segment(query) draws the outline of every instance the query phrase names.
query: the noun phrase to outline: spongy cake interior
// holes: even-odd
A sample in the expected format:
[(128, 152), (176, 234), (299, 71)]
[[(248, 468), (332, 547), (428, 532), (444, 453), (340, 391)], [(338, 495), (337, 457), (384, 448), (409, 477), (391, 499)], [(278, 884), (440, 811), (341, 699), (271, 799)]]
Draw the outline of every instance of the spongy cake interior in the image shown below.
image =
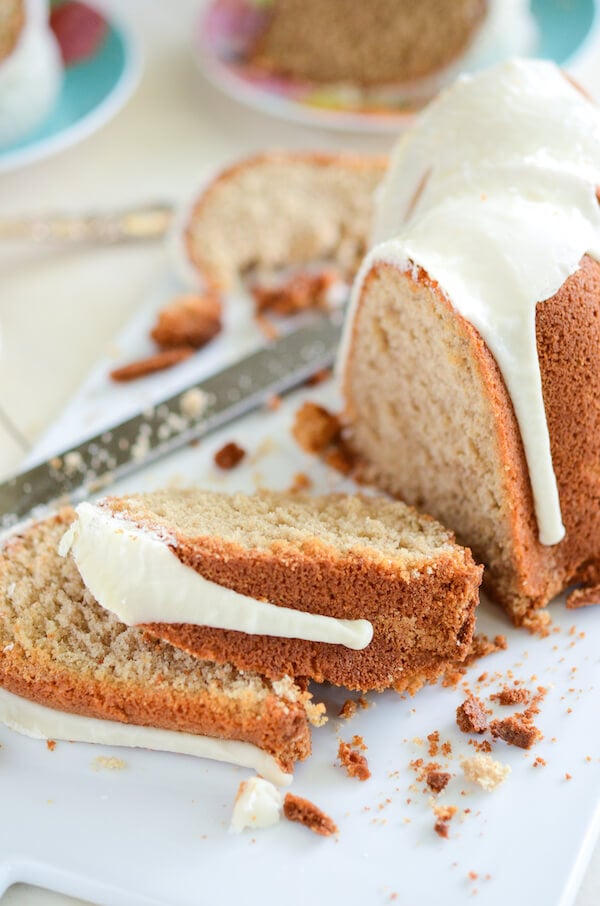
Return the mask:
[(61, 538), (74, 517), (73, 510), (64, 510), (58, 515), (32, 526), (7, 542), (0, 555), (0, 685), (9, 691), (55, 709), (90, 717), (249, 742), (272, 753), (286, 769), (311, 752), (307, 713), (310, 697), (287, 677), (275, 685), (253, 671), (238, 672), (230, 663), (218, 664), (192, 656), (162, 641), (150, 638), (139, 628), (125, 626), (95, 601), (85, 587), (71, 556), (60, 557), (57, 550)]
[(327, 548), (330, 555), (342, 558), (353, 552), (375, 562), (384, 558), (396, 564), (416, 567), (431, 557), (456, 550), (452, 534), (432, 520), (400, 502), (362, 496), (327, 495), (320, 497), (264, 491), (252, 496), (188, 489), (156, 492), (117, 499), (109, 497), (104, 505), (142, 526), (152, 526), (190, 542), (203, 538), (216, 538), (248, 549), (266, 551), (283, 544), (301, 551), (307, 545), (314, 546), (315, 542)]

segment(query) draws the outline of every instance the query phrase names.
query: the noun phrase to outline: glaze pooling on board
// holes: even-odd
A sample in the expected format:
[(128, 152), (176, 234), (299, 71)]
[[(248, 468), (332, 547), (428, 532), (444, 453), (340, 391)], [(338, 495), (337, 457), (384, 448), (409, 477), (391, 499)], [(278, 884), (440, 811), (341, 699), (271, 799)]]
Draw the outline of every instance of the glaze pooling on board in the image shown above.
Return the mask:
[(435, 280), (457, 310), (478, 330), (498, 363), (514, 406), (529, 469), (540, 540), (545, 545), (557, 544), (565, 535), (550, 447), (536, 343), (536, 304), (553, 296), (577, 269), (585, 253), (600, 261), (600, 210), (595, 192), (600, 183), (600, 111), (550, 62), (513, 60), (474, 76), (464, 76), (432, 103), (400, 141), (379, 191), (373, 233), (375, 246), (363, 264), (355, 285), (340, 361), (345, 368), (354, 317), (366, 275), (377, 261), (389, 262), (405, 270), (419, 265)]

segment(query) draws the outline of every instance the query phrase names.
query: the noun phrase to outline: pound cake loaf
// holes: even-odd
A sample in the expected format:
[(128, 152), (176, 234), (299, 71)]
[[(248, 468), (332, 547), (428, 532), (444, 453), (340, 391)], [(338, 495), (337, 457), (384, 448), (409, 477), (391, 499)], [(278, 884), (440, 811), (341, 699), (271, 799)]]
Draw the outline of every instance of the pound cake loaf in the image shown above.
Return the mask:
[(59, 542), (74, 519), (74, 511), (69, 509), (10, 538), (0, 553), (0, 721), (30, 735), (151, 748), (194, 754), (249, 766), (282, 783), (296, 760), (308, 757), (311, 748), (308, 712), (318, 717), (319, 707), (310, 704), (310, 696), (286, 677), (276, 684), (252, 672), (239, 673), (231, 664), (202, 661), (162, 641), (147, 637), (141, 629), (127, 627), (96, 602), (84, 585), (72, 557), (58, 555)]
[(263, 271), (312, 264), (320, 260), (334, 261), (345, 274), (354, 274), (366, 249), (367, 238), (372, 224), (373, 194), (385, 170), (388, 158), (364, 155), (274, 151), (257, 155), (237, 163), (220, 173), (196, 201), (184, 225), (182, 242), (176, 237), (176, 253), (185, 277), (216, 290), (230, 289), (240, 277), (252, 269)]
[(600, 112), (551, 62), (515, 60), (472, 77), (463, 77), (431, 104), (399, 144), (380, 193), (374, 226), (375, 247), (365, 261), (356, 283), (339, 364), (352, 443), (378, 485), (447, 523), (486, 566), (484, 582), (518, 624), (539, 625), (544, 615), (535, 612), (571, 583), (600, 583), (600, 212), (596, 194), (600, 179)]
[(474, 562), (469, 551), (456, 545), (450, 532), (401, 503), (356, 496), (331, 495), (318, 497), (290, 493), (228, 494), (189, 489), (105, 499), (96, 505), (82, 504), (77, 508), (78, 518), (62, 547), (70, 550), (85, 583), (99, 602), (128, 624), (142, 625), (145, 630), (195, 655), (219, 662), (231, 661), (240, 671), (255, 670), (274, 679), (287, 675), (331, 682), (355, 690), (415, 689), (467, 655), (472, 639), (481, 570)]
[(0, 147), (9, 144), (30, 132), (48, 115), (56, 101), (62, 82), (62, 62), (58, 44), (48, 24), (48, 5), (46, 0), (0, 0)]

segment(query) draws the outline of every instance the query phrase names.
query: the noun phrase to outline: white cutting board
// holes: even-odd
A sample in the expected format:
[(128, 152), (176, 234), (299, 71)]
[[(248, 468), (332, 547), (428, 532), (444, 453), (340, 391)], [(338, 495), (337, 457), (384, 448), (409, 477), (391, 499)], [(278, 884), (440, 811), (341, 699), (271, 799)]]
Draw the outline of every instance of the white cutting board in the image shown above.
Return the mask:
[[(0, 726), (0, 893), (13, 882), (26, 881), (111, 906), (158, 903), (170, 906), (246, 903), (305, 905), (309, 903), (380, 904), (462, 904), (475, 894), (479, 906), (533, 903), (545, 906), (568, 906), (573, 900), (600, 825), (600, 723), (597, 718), (600, 699), (600, 609), (567, 612), (560, 601), (551, 607), (556, 631), (544, 640), (511, 627), (500, 610), (484, 602), (479, 610), (478, 631), (506, 634), (509, 648), (477, 663), (465, 677), (476, 693), (480, 674), (489, 673), (479, 690), (484, 701), (506, 681), (509, 670), (531, 690), (539, 684), (550, 687), (537, 722), (545, 737), (529, 754), (497, 742), (493, 755), (513, 769), (505, 784), (488, 794), (463, 779), (459, 758), (474, 751), (455, 725), (455, 708), (465, 696), (461, 689), (425, 688), (412, 699), (391, 693), (368, 696), (372, 706), (348, 722), (335, 717), (347, 694), (335, 688), (316, 689), (317, 696), (327, 702), (330, 722), (314, 733), (314, 754), (297, 767), (292, 789), (325, 809), (339, 823), (339, 838), (322, 839), (285, 821), (271, 829), (234, 836), (227, 829), (237, 786), (249, 771), (189, 757), (59, 742), (54, 750)], [(335, 389), (329, 384), (292, 394), (278, 412), (259, 412), (115, 485), (110, 492), (145, 490), (169, 484), (252, 490), (257, 486), (286, 488), (299, 470), (311, 475), (316, 490), (344, 489), (350, 486), (298, 448), (288, 433), (294, 411), (305, 397), (336, 406)], [(173, 371), (127, 386), (113, 386), (105, 375), (114, 364), (143, 354), (150, 349), (146, 336), (153, 312), (175, 288), (166, 283), (140, 311), (40, 445), (31, 460), (46, 456), (173, 392), (261, 341), (250, 320), (247, 299), (230, 301), (227, 332), (203, 353)], [(430, 796), (416, 780), (409, 761), (428, 757), (426, 745), (417, 742), (436, 730), (453, 745), (450, 758), (437, 758), (454, 776), (438, 803), (459, 807), (445, 841), (434, 834)], [(363, 784), (347, 777), (335, 762), (338, 738), (348, 740), (355, 734), (363, 735), (373, 777)], [(215, 450), (234, 439), (250, 454), (238, 468), (226, 474), (211, 463)], [(119, 771), (93, 770), (98, 755), (122, 757), (127, 766)], [(539, 755), (547, 765), (532, 766)], [(496, 714), (511, 713), (496, 706)]]

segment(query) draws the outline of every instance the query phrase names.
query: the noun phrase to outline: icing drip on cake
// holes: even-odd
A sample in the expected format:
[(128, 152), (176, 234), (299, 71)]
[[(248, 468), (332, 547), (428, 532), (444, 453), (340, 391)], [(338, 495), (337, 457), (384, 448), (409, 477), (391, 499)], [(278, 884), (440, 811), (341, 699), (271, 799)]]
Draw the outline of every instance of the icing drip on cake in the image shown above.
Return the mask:
[(86, 586), (99, 603), (128, 625), (162, 622), (206, 626), (285, 638), (296, 638), (341, 645), (358, 650), (367, 647), (373, 636), (373, 626), (368, 620), (345, 620), (301, 611), (254, 599), (208, 580), (179, 560), (169, 545), (169, 539), (141, 529), (124, 519), (113, 515), (109, 508), (83, 503), (77, 507), (77, 519), (62, 539), (59, 551), (64, 557), (71, 552)]
[(474, 76), (464, 76), (432, 103), (400, 141), (379, 192), (372, 239), (377, 244), (365, 260), (355, 284), (340, 361), (343, 370), (350, 345), (351, 327), (365, 276), (376, 261), (390, 262), (408, 270), (417, 264), (435, 280), (457, 310), (478, 330), (498, 363), (515, 409), (528, 465), (541, 544), (556, 544), (565, 536), (545, 414), (535, 332), (536, 303), (552, 297), (573, 273), (586, 253), (600, 261), (600, 210), (595, 192), (600, 183), (600, 111), (550, 62), (513, 60)]

